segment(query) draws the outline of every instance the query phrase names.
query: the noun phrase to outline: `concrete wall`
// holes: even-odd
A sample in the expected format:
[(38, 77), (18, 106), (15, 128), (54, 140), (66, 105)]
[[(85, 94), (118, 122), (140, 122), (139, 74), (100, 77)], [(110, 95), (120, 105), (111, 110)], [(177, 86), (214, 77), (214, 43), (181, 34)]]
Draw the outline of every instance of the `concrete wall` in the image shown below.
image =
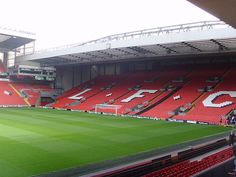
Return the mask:
[(55, 88), (62, 88), (63, 90), (67, 90), (74, 87), (79, 85), (84, 82), (88, 81), (99, 76), (108, 75), (117, 75), (129, 72), (136, 72), (145, 71), (158, 70), (164, 66), (168, 65), (183, 64), (191, 64), (206, 63), (204, 62), (211, 63), (219, 63), (224, 61), (232, 63), (236, 58), (221, 56), (212, 58), (210, 55), (209, 57), (201, 58), (198, 57), (191, 60), (189, 58), (171, 59), (168, 62), (163, 60), (150, 60), (134, 61), (130, 61), (110, 63), (97, 64), (83, 65), (59, 66), (57, 68), (57, 75), (55, 84)]
[(99, 76), (108, 75), (118, 75), (123, 73), (139, 71), (150, 70), (152, 69), (152, 63), (146, 62), (126, 62), (124, 63), (115, 63), (103, 64), (83, 65), (59, 66), (55, 69), (57, 69), (57, 74), (55, 84), (55, 88), (59, 88), (64, 90), (64, 91), (68, 90), (85, 82), (95, 78)]
[(80, 74), (81, 78), (81, 83), (83, 83), (87, 81), (91, 80), (91, 66), (90, 65), (88, 66), (81, 66), (80, 68), (80, 72), (77, 74)]
[(121, 73), (121, 68), (120, 70), (121, 66), (120, 68), (120, 63), (113, 63), (109, 64), (106, 64), (96, 65), (97, 69), (97, 75), (117, 75)]
[(73, 72), (72, 67), (69, 67), (65, 69), (61, 67), (59, 68), (57, 68), (57, 73), (56, 78), (55, 87), (58, 88), (65, 90), (67, 90), (71, 88), (73, 84)]
[(153, 63), (155, 62), (151, 61), (142, 61), (140, 62), (126, 62), (119, 64), (119, 73), (133, 72), (144, 71), (149, 71), (153, 69)]
[(74, 66), (73, 71), (73, 81), (74, 79), (72, 86), (73, 87), (78, 86), (81, 82), (81, 73), (80, 66)]
[(96, 78), (99, 74), (99, 66), (95, 65), (92, 65), (91, 68), (91, 79)]
[[(81, 84), (81, 83), (91, 80), (92, 76), (91, 73), (92, 70), (90, 65), (85, 66), (73, 65), (75, 66), (71, 66), (57, 67), (57, 75), (56, 77), (55, 88), (59, 88), (64, 90), (65, 91), (70, 89)], [(95, 75), (93, 75), (93, 78), (97, 76)]]

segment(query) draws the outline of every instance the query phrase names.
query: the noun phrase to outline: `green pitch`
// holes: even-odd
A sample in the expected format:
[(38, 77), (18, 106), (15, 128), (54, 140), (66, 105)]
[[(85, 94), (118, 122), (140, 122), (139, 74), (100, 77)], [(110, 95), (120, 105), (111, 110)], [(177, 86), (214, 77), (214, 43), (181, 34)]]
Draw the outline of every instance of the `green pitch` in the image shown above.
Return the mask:
[(162, 121), (158, 121), (143, 119), (124, 118), (83, 113), (54, 110), (44, 109), (21, 109), (5, 108), (0, 110), (0, 177), (22, 177), (31, 176), (73, 167), (78, 167), (84, 165), (137, 153), (183, 142), (230, 130), (223, 127), (187, 124), (181, 123), (173, 123)]

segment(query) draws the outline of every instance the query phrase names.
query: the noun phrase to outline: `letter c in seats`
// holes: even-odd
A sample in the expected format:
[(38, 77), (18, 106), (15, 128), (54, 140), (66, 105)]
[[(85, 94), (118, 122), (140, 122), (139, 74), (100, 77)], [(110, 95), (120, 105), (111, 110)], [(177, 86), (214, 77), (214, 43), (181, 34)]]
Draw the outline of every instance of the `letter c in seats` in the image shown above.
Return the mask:
[(229, 95), (231, 97), (236, 98), (236, 91), (221, 91), (211, 94), (202, 102), (205, 107), (220, 108), (231, 105), (232, 104), (234, 103), (231, 101), (227, 101), (220, 103), (216, 104), (218, 103), (213, 103), (214, 100), (223, 95)]

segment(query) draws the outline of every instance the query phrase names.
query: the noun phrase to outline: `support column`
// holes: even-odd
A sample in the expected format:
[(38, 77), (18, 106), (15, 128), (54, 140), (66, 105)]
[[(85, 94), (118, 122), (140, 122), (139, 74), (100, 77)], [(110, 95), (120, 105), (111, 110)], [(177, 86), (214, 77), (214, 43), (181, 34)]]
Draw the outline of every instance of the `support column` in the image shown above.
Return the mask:
[(3, 55), (3, 63), (4, 67), (6, 70), (7, 71), (8, 66), (7, 68), (8, 62), (8, 52), (4, 52)]

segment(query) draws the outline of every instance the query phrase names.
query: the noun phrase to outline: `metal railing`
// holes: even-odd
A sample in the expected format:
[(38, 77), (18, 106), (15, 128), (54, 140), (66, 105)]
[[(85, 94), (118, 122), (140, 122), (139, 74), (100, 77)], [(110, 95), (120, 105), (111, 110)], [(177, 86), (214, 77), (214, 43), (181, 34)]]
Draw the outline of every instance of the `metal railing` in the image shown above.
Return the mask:
[(13, 28), (1, 27), (0, 25), (0, 34), (1, 32), (2, 31), (10, 33), (15, 33), (29, 36), (35, 38), (36, 34), (34, 33), (21, 30), (11, 29)]
[(35, 51), (35, 53), (40, 53), (50, 51), (54, 51), (69, 48), (77, 47), (86, 45), (90, 45), (100, 43), (107, 43), (115, 41), (131, 39), (143, 37), (155, 36), (166, 35), (176, 33), (185, 32), (198, 31), (214, 29), (221, 28), (230, 28), (230, 26), (221, 21), (203, 21), (199, 22), (189, 23), (176, 25), (168, 26), (154, 28), (141, 30), (123, 33), (117, 34), (112, 35), (104, 37), (98, 39), (85, 42), (67, 45), (51, 48)]

